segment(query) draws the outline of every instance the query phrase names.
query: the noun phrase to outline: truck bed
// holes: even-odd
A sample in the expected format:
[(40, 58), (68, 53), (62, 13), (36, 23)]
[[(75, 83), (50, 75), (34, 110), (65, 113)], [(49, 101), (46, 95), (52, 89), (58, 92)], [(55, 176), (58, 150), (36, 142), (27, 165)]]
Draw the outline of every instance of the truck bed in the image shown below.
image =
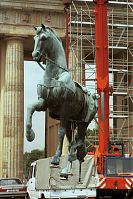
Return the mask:
[[(36, 172), (36, 183), (35, 185), (37, 190), (46, 190), (44, 191), (53, 190), (70, 190), (81, 189), (79, 190), (86, 189), (92, 189), (92, 190), (96, 188), (98, 181), (98, 176), (96, 171), (96, 167), (94, 165), (94, 157), (92, 156), (87, 155), (85, 158), (85, 160), (82, 164), (81, 177), (81, 181), (79, 184), (79, 161), (77, 160), (73, 162), (71, 172), (73, 174), (68, 177), (68, 180), (61, 180), (60, 177), (60, 173), (62, 169), (63, 168), (67, 165), (68, 161), (67, 160), (67, 156), (62, 157), (61, 159), (60, 166), (57, 168), (52, 168), (50, 167), (51, 163), (50, 164), (51, 158), (41, 159), (37, 161)], [(43, 176), (42, 174), (43, 172)]]

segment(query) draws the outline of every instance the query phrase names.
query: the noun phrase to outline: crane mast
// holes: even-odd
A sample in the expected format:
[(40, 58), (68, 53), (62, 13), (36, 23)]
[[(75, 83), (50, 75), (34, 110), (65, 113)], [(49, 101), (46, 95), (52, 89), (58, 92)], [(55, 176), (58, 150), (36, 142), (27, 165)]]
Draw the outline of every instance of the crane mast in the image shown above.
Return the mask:
[[(99, 147), (100, 157), (102, 157), (107, 154), (108, 154), (109, 134), (109, 86), (108, 59), (108, 32), (107, 13), (107, 0), (92, 0), (95, 4), (94, 15), (95, 13), (95, 36), (96, 56), (96, 69), (97, 87), (97, 91), (100, 96), (98, 103), (98, 122), (100, 127), (98, 131), (99, 137)], [(100, 169), (102, 173), (103, 168), (102, 167), (102, 160), (100, 168)]]

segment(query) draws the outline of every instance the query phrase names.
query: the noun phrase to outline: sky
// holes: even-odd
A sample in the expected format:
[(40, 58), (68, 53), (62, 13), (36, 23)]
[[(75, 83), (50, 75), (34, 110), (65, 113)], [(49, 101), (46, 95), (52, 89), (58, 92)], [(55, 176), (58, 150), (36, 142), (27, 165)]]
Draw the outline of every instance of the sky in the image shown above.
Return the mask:
[[(37, 91), (37, 84), (41, 79), (43, 75), (43, 71), (36, 62), (30, 61), (25, 61), (24, 64), (24, 131), (25, 129), (25, 123), (27, 110), (27, 106), (37, 101), (38, 100)], [(45, 137), (44, 138), (45, 126), (45, 113), (43, 112), (35, 112), (33, 115), (33, 129), (35, 133), (35, 139), (33, 142), (29, 142), (27, 141), (25, 135), (25, 131), (24, 134), (24, 152), (29, 152), (34, 149), (44, 149)]]

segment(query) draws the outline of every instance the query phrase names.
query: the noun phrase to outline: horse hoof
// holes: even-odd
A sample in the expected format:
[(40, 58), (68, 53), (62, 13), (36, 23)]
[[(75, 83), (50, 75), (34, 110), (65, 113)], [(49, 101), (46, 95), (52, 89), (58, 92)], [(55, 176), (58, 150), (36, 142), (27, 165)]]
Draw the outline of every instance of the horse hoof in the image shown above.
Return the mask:
[(66, 174), (60, 174), (60, 180), (68, 180), (68, 175)]
[(60, 157), (56, 156), (53, 156), (51, 160), (51, 164), (57, 166), (58, 166), (60, 161)]
[(71, 173), (71, 169), (68, 164), (65, 168), (63, 168), (60, 174), (60, 178), (66, 178), (67, 180), (68, 176), (73, 176), (72, 171)]
[(50, 164), (50, 168), (59, 168), (59, 163), (58, 165), (54, 164)]
[(80, 144), (82, 145), (77, 146), (77, 158), (80, 162), (84, 162), (84, 157), (86, 156), (87, 152), (87, 150), (84, 144)]
[(69, 162), (72, 162), (76, 160), (77, 158), (77, 157), (76, 153), (71, 153), (73, 154), (69, 154), (68, 159)]
[(26, 137), (29, 142), (32, 142), (35, 138), (35, 134), (33, 130), (31, 128), (30, 132), (27, 132)]

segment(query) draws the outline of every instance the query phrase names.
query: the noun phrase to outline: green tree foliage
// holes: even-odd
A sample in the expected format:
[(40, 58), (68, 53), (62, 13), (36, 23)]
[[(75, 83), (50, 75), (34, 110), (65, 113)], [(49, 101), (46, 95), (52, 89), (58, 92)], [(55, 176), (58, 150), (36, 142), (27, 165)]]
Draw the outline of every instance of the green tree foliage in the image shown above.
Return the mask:
[[(95, 137), (98, 137), (98, 129), (92, 128), (94, 129), (87, 129), (86, 134), (86, 147), (88, 148), (88, 152), (89, 151), (92, 145), (98, 145), (98, 143), (95, 139)], [(98, 141), (98, 138), (97, 139)]]
[(30, 152), (25, 152), (24, 157), (24, 172), (25, 178), (28, 178), (28, 174), (31, 163), (39, 159), (45, 158), (44, 157), (44, 150), (35, 149)]
[(98, 133), (98, 129), (92, 128), (94, 129), (87, 129), (87, 133), (86, 131), (87, 136), (91, 135), (92, 136), (96, 135)]

